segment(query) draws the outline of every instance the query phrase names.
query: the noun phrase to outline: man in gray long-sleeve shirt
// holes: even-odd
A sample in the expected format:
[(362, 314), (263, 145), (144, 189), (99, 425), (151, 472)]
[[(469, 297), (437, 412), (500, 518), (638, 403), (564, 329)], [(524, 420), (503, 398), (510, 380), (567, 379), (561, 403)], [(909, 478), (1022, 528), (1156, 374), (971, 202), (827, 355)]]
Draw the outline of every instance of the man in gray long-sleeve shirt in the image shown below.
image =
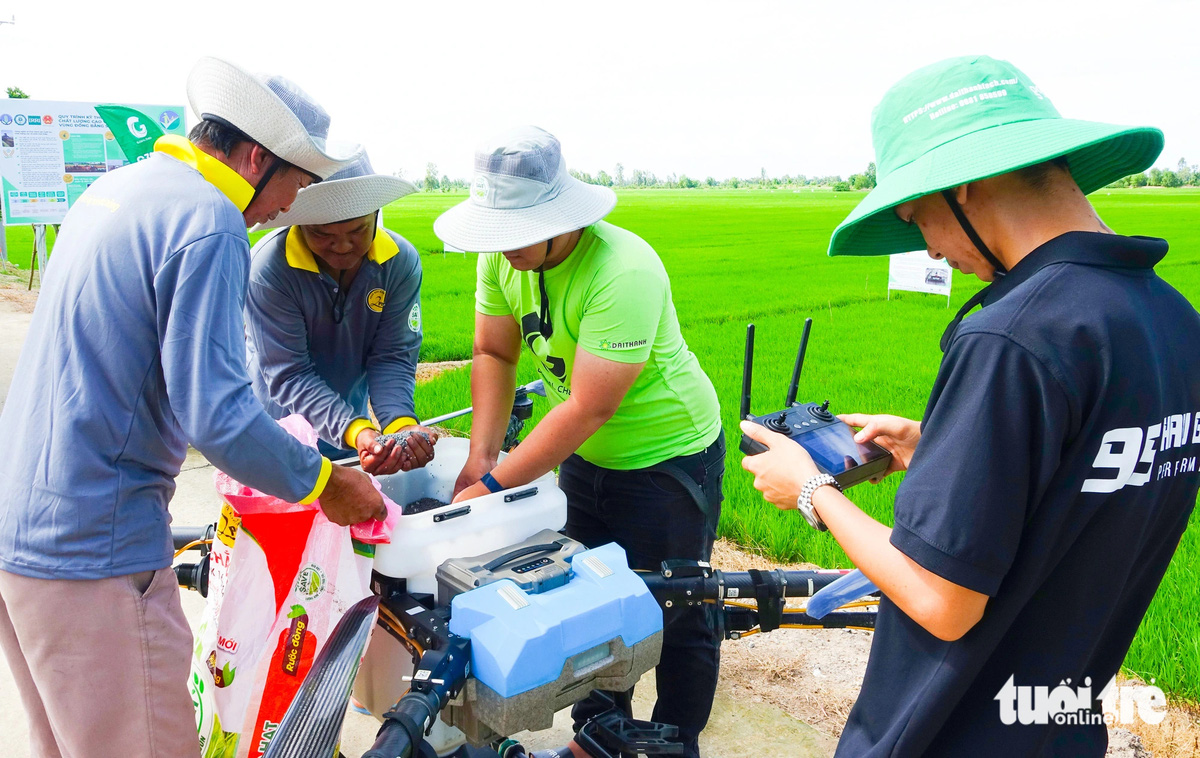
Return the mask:
[[(353, 163), (322, 183), (300, 192), (292, 208), (261, 228), (290, 227), (262, 239), (254, 248), (246, 310), (251, 377), (255, 394), (274, 418), (300, 413), (315, 427), (327, 455), (336, 456), (342, 449), (356, 450), (365, 471), (383, 475), (422, 466), (432, 458), (436, 433), (417, 424), (413, 400), (416, 367), (422, 338), (420, 299), (422, 273), (419, 255), (412, 245), (380, 224), (380, 208), (416, 190), (411, 184), (393, 176), (375, 174), (364, 151)], [(379, 441), (380, 426), (385, 433), (421, 432)]]
[(250, 262), (246, 226), (267, 221), (289, 206), (300, 187), (333, 173), (346, 162), (323, 150), (329, 117), (301, 91), (282, 77), (256, 78), (223, 61), (202, 58), (188, 79), (189, 101), (202, 120), (187, 140), (171, 136), (160, 139), (152, 156), (101, 178), (78, 199), (65, 219), (45, 281), (0, 422), (0, 643), (28, 712), (34, 756), (197, 756), (199, 747), (186, 685), (191, 639), (175, 582), (167, 507), (189, 441), (221, 469), (250, 486), (293, 502), (317, 499), (330, 519), (347, 525), (381, 513), (382, 501), (365, 475), (336, 465), (292, 438), (260, 409), (246, 376), (242, 310)]

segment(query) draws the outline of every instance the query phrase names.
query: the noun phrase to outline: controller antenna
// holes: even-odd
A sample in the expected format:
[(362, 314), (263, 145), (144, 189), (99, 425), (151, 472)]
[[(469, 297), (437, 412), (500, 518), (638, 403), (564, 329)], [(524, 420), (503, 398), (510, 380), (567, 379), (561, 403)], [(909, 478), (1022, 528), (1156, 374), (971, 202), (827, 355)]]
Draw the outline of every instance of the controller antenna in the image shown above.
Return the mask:
[(801, 374), (812, 324), (812, 318), (807, 318), (805, 322), (801, 340), (785, 404), (785, 408), (790, 407), (795, 403), (798, 391), (798, 384)]
[(755, 326), (751, 322), (747, 326), (743, 370), (743, 379), (741, 399), (740, 419), (747, 419), (750, 415), (751, 393)]

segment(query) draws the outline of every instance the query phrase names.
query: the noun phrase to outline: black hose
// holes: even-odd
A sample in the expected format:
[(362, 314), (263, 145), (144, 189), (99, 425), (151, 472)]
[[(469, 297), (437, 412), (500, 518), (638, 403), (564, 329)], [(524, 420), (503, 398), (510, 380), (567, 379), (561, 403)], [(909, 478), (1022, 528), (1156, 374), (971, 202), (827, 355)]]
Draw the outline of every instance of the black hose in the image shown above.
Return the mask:
[(440, 699), (436, 693), (425, 691), (410, 691), (385, 715), (385, 719), (371, 748), (361, 758), (409, 758), (414, 754), (416, 746), (420, 744), (424, 731), (440, 711)]

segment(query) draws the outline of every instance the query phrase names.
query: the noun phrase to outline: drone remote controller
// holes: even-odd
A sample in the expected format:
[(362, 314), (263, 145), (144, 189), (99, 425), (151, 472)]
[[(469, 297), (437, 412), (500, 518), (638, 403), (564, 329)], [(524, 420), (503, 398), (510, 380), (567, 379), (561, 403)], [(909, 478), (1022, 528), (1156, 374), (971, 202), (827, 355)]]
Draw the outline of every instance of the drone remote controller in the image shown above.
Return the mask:
[[(761, 425), (774, 432), (786, 435), (806, 449), (822, 472), (832, 475), (844, 489), (883, 473), (889, 464), (892, 454), (873, 442), (859, 443), (854, 440), (854, 430), (830, 412), (827, 398), (823, 403), (800, 403), (795, 400), (812, 323), (810, 318), (806, 321), (784, 409), (755, 417), (750, 411), (754, 340), (754, 324), (748, 324), (745, 351), (741, 405), (741, 417)], [(766, 446), (743, 434), (740, 445), (741, 451), (747, 455), (755, 455), (767, 451)]]

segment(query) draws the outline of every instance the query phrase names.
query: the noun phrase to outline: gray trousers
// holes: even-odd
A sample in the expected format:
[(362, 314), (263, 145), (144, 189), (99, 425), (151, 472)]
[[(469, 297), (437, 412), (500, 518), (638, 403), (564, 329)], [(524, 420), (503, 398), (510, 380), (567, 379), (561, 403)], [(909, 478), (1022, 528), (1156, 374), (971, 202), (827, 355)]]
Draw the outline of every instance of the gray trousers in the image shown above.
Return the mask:
[(31, 758), (197, 758), (200, 753), (194, 710), (187, 688), (192, 638), (181, 604), (174, 571), (167, 569), (99, 580), (54, 580), (31, 578), (0, 571), (0, 643), (20, 693), (29, 721)]

